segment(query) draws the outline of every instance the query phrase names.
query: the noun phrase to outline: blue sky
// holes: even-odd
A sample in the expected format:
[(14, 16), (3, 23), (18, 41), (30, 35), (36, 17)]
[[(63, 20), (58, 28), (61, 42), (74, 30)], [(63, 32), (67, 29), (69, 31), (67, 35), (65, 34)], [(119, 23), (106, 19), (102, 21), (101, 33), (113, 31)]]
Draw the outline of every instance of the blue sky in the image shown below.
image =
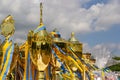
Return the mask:
[(88, 9), (89, 8), (93, 5), (97, 5), (95, 4), (100, 3), (108, 4), (106, 3), (110, 0), (89, 0), (88, 2), (82, 5), (83, 7)]
[(120, 0), (15, 0), (14, 2), (11, 0), (8, 1), (4, 0), (0, 0), (0, 21), (1, 23), (3, 18), (4, 19), (7, 15), (11, 14), (15, 20), (15, 23), (16, 31), (14, 35), (14, 41), (18, 43), (22, 43), (25, 42), (26, 37), (29, 30), (32, 30), (36, 28), (39, 24), (39, 3), (42, 2), (43, 2), (43, 19), (44, 23), (47, 28), (48, 32), (52, 31), (55, 28), (57, 28), (60, 32), (63, 38), (69, 39), (71, 32), (75, 32), (75, 35), (78, 40), (83, 43), (83, 48), (84, 52), (88, 52), (89, 51), (94, 53), (94, 51), (97, 47), (98, 52), (103, 50), (103, 48), (108, 48), (108, 51), (104, 52), (105, 53), (111, 51), (111, 52), (114, 51), (115, 52), (111, 54), (120, 55), (120, 36), (119, 38), (120, 30), (120, 11), (119, 7), (120, 3)]
[[(116, 24), (114, 25), (110, 25), (113, 27), (108, 30), (104, 31), (105, 30), (101, 31), (97, 31), (85, 34), (77, 34), (77, 37), (83, 42), (88, 43), (92, 46), (93, 46), (97, 44), (104, 43), (120, 43), (120, 38), (118, 37), (120, 33), (120, 26), (119, 28), (120, 24)], [(90, 0), (81, 6), (84, 8), (89, 9), (90, 7), (99, 3), (102, 4), (107, 4), (109, 0)]]
[(88, 43), (92, 46), (97, 45), (95, 44), (108, 43), (114, 43), (119, 44), (120, 43), (120, 39), (119, 34), (120, 36), (120, 25), (112, 25), (115, 26), (106, 31), (90, 32), (92, 33), (84, 34), (78, 34), (77, 36), (81, 41), (82, 42)]

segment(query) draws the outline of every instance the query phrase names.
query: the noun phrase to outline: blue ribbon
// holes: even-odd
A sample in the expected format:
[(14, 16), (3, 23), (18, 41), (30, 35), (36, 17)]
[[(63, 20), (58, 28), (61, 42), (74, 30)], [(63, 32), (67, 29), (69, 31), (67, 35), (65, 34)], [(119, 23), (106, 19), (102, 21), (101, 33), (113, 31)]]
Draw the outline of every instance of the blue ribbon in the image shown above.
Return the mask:
[[(31, 67), (30, 61), (31, 62), (30, 58), (30, 54), (28, 52), (28, 54), (27, 67), (26, 76), (26, 80), (32, 80), (32, 76)], [(29, 75), (30, 73), (30, 77)]]
[(68, 71), (64, 68), (66, 67), (64, 65), (60, 60), (53, 49), (52, 48), (52, 53), (59, 63), (60, 63), (61, 67), (60, 67), (64, 74), (65, 73)]
[(13, 54), (14, 50), (14, 44), (12, 44), (12, 50), (10, 54), (10, 58), (5, 72), (3, 77), (2, 80), (6, 80), (5, 79), (8, 73), (12, 59)]
[(37, 33), (38, 31), (45, 30), (47, 28), (44, 26), (41, 27), (41, 26), (33, 31), (35, 32), (33, 33)]
[(91, 79), (88, 72), (85, 72), (88, 78), (88, 80), (92, 80)]
[(49, 63), (48, 67), (48, 71), (50, 79), (52, 76), (51, 69), (51, 65)]
[(6, 61), (6, 58), (8, 54), (8, 52), (11, 46), (8, 46), (5, 52), (6, 52), (4, 58), (3, 64), (2, 65), (2, 69), (0, 70), (2, 70)]
[(82, 80), (82, 76), (80, 72), (78, 71), (75, 72), (80, 80)]
[(59, 51), (65, 55), (66, 53), (60, 48), (55, 44), (54, 45)]
[[(5, 63), (6, 59), (6, 58), (8, 54), (9, 48), (10, 50), (11, 45), (9, 45), (6, 50), (5, 53), (6, 51), (4, 58), (3, 64), (2, 65), (2, 69)], [(12, 41), (12, 37), (11, 36), (8, 40), (8, 42)], [(13, 45), (14, 45), (14, 44), (13, 43)]]
[[(89, 67), (91, 67), (91, 65), (86, 63), (81, 57), (77, 56), (83, 64), (84, 64)], [(73, 52), (74, 54), (74, 52), (70, 46), (69, 49)], [(76, 60), (75, 57), (74, 59)]]

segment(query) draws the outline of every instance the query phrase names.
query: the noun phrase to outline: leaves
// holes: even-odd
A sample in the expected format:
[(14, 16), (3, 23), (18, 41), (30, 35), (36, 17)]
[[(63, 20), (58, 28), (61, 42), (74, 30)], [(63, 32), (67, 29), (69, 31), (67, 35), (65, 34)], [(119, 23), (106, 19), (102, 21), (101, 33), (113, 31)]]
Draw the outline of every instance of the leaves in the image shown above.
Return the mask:
[(116, 64), (108, 67), (113, 71), (120, 71), (120, 63)]
[(114, 60), (120, 60), (120, 57), (115, 57), (117, 56), (113, 57)]

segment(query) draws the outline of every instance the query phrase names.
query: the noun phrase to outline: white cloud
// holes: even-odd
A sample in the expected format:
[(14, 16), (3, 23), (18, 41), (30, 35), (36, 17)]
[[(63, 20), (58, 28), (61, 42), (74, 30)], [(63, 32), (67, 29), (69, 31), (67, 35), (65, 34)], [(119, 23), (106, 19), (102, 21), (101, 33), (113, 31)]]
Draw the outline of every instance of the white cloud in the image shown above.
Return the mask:
[(14, 43), (15, 42), (19, 44), (21, 44), (25, 43), (25, 40), (20, 38), (16, 38), (18, 39), (14, 39)]
[(112, 25), (117, 24), (119, 24), (120, 22), (120, 16), (119, 3), (120, 5), (119, 1), (116, 0), (116, 1), (113, 2), (112, 0), (112, 2), (108, 4), (103, 6), (100, 11), (100, 14), (97, 21), (96, 22), (96, 28), (94, 29), (99, 30), (104, 30), (109, 29)]
[(36, 3), (44, 2), (44, 0), (33, 0), (33, 3), (38, 4)]
[[(107, 30), (115, 24), (120, 24), (120, 11), (119, 7), (120, 1), (118, 0), (110, 0), (107, 4), (99, 3), (92, 5), (91, 6), (91, 7), (87, 9), (81, 6), (84, 4), (85, 4), (91, 0), (51, 0), (18, 0), (13, 1), (11, 0), (8, 1), (4, 0), (0, 0), (0, 21), (9, 14), (12, 14), (15, 20), (16, 24), (16, 29), (19, 29), (19, 26), (22, 30), (27, 29), (31, 29), (28, 27), (31, 26), (34, 28), (38, 26), (35, 25), (39, 25), (39, 2), (43, 2), (43, 7), (44, 5), (43, 12), (43, 18), (44, 22), (47, 27), (47, 30), (51, 31), (52, 30), (55, 28), (58, 28), (64, 37), (68, 37), (69, 34), (74, 31), (76, 33), (85, 33), (90, 32), (103, 30)], [(28, 26), (26, 25), (30, 25)], [(23, 26), (20, 26), (21, 25)], [(25, 26), (27, 27), (24, 27)]]
[[(74, 31), (79, 32), (79, 31), (82, 32), (82, 30), (86, 32), (88, 32), (94, 30), (102, 30), (108, 28), (113, 24), (116, 24), (120, 22), (120, 15), (119, 4), (119, 0), (111, 0), (111, 2), (107, 4), (99, 3), (95, 5), (93, 5), (88, 9), (84, 9), (86, 8), (81, 7), (81, 5), (86, 3), (87, 2), (91, 0), (88, 0), (68, 0), (59, 0), (61, 1), (53, 0), (52, 1), (46, 0), (33, 0), (35, 1), (29, 0), (25, 1), (21, 0), (22, 1), (15, 0), (14, 2), (11, 0), (7, 1), (5, 0), (1, 0), (1, 6), (0, 10), (5, 11), (11, 12), (15, 14), (15, 16), (16, 16), (18, 12), (20, 15), (16, 17), (14, 18), (22, 18), (25, 22), (29, 22), (31, 24), (37, 24), (39, 21), (39, 2), (43, 2), (44, 10), (44, 15), (45, 23), (50, 26), (55, 25), (55, 27), (61, 27), (61, 28), (65, 27), (74, 28)], [(1, 15), (5, 16), (2, 12)], [(24, 13), (28, 11), (30, 13)], [(27, 5), (24, 4), (27, 3)], [(25, 9), (25, 10), (23, 9), (24, 7)], [(7, 13), (5, 14), (10, 14), (8, 13)], [(24, 17), (24, 18), (22, 17), (23, 15)], [(93, 20), (96, 19), (96, 21)], [(93, 28), (94, 25), (94, 29)], [(71, 29), (70, 31), (72, 31)], [(25, 15), (27, 16), (24, 16)], [(48, 23), (50, 24), (47, 24)], [(92, 24), (93, 23), (95, 24)]]
[(89, 52), (93, 52), (91, 50), (91, 48), (88, 43), (83, 43), (83, 52), (85, 53)]

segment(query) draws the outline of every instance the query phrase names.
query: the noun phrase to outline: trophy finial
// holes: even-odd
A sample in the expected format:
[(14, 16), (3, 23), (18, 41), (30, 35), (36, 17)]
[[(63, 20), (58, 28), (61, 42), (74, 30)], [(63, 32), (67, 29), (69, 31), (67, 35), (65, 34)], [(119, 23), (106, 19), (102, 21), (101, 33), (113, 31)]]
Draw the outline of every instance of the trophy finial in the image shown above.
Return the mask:
[(42, 3), (41, 1), (40, 6), (40, 25), (44, 24), (43, 23), (42, 16), (43, 16), (42, 7), (43, 9)]

